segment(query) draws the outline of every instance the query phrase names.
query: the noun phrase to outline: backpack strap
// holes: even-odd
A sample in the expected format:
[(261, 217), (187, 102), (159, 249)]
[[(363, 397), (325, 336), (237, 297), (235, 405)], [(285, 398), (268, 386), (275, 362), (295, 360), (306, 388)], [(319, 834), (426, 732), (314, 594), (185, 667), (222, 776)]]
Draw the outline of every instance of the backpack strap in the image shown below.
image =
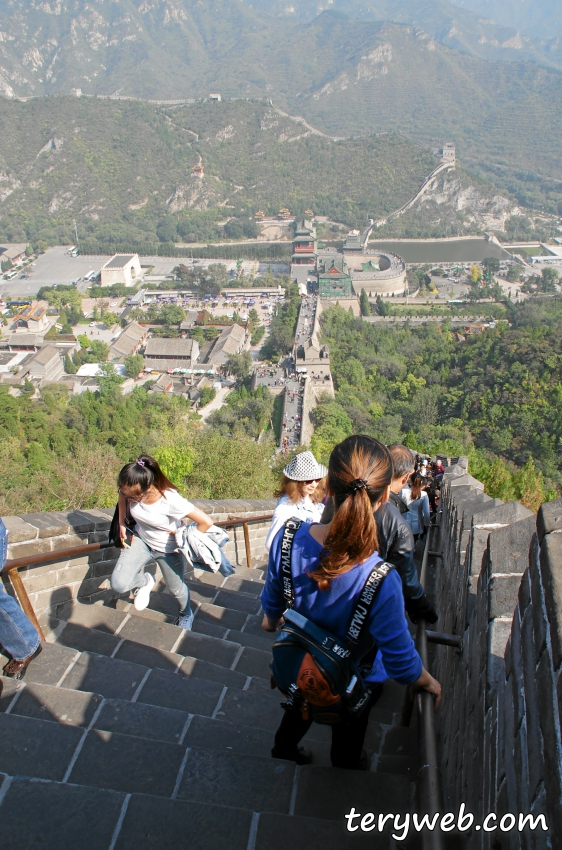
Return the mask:
[(366, 580), (352, 614), (347, 633), (348, 645), (354, 646), (359, 643), (371, 609), (373, 604), (385, 578), (394, 567), (393, 565), (387, 562), (381, 562), (372, 569)]
[(292, 555), (295, 536), (303, 521), (296, 518), (291, 518), (285, 523), (281, 545), (281, 572), (283, 587), (283, 592), (288, 608), (291, 608), (294, 601), (294, 588), (291, 569)]

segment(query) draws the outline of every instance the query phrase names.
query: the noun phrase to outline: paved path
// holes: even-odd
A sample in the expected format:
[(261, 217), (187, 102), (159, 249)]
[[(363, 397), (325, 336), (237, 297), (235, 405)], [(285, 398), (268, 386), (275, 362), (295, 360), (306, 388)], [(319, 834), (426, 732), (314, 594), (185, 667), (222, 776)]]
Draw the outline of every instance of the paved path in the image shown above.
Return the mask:
[(204, 421), (205, 421), (212, 412), (221, 408), (225, 402), (226, 396), (232, 391), (232, 387), (222, 387), (217, 393), (214, 399), (203, 408), (201, 408), (197, 411)]

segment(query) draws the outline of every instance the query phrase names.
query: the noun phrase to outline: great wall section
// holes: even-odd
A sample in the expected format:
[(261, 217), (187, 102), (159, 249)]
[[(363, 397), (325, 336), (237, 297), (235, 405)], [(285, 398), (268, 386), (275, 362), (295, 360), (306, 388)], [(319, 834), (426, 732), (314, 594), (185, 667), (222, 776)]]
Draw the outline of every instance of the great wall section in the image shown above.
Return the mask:
[[(146, 612), (136, 612), (128, 600), (114, 597), (108, 582), (119, 552), (111, 547), (78, 556), (56, 555), (72, 547), (106, 540), (112, 510), (57, 512), (5, 517), (10, 534), (9, 559), (33, 557), (39, 562), (19, 572), (47, 638), (41, 655), (30, 667), (24, 683), (0, 677), (0, 812), (4, 847), (13, 850), (26, 846), (115, 850), (168, 847), (180, 840), (200, 849), (228, 846), (237, 850), (280, 850), (288, 844), (295, 850), (404, 846), (418, 850), (420, 837), (396, 846), (380, 834), (354, 835), (344, 829), (344, 811), (416, 811), (413, 792), (425, 769), (419, 758), (420, 725), (414, 716), (409, 728), (400, 725), (405, 689), (389, 681), (369, 723), (366, 742), (371, 766), (367, 773), (329, 769), (326, 730), (315, 726), (306, 740), (317, 756), (314, 765), (301, 767), (269, 758), (272, 735), (280, 716), (279, 697), (268, 685), (270, 636), (260, 630), (260, 594), (265, 565), (264, 542), (273, 500), (198, 502), (216, 520), (257, 518), (247, 534), (254, 568), (248, 569), (243, 528), (232, 529), (228, 555), (238, 566), (232, 577), (197, 572), (188, 577), (196, 613), (193, 633), (173, 626), (173, 602), (155, 568), (157, 587)], [(458, 812), (461, 803), (475, 818), (471, 829), (441, 834), (440, 843), (422, 845), (457, 850), (559, 850), (562, 833), (562, 745), (560, 727), (562, 703), (562, 500), (542, 505), (537, 517), (520, 504), (489, 498), (461, 458), (445, 470), (440, 517), (429, 542), (427, 591), (441, 615), (435, 628), (461, 639), (460, 649), (438, 645), (430, 651), (430, 667), (443, 686), (443, 703), (436, 716), (444, 812)], [(509, 828), (520, 815), (538, 818), (536, 828)]]

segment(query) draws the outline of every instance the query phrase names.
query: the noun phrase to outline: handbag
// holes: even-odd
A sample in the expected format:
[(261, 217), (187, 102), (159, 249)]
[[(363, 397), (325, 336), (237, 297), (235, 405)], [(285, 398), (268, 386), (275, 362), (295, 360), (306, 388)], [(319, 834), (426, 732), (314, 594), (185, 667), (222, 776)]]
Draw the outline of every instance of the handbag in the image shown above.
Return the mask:
[[(121, 539), (119, 527), (119, 503), (117, 503), (108, 534), (109, 540), (116, 548), (121, 549), (125, 548)], [(125, 524), (130, 531), (133, 532), (136, 525), (136, 522), (130, 514), (128, 501), (126, 501), (126, 507)]]

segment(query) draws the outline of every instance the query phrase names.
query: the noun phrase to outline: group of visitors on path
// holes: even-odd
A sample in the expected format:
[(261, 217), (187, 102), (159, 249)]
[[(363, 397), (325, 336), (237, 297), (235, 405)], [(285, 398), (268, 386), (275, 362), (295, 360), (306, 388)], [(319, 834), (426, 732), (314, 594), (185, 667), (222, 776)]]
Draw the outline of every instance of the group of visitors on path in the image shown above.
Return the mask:
[[(272, 683), (286, 698), (284, 715), (275, 736), (272, 756), (306, 764), (313, 755), (298, 745), (312, 723), (327, 706), (332, 728), (331, 764), (349, 769), (368, 769), (363, 744), (370, 710), (376, 704), (387, 678), (430, 691), (439, 707), (441, 685), (425, 670), (410, 635), (405, 612), (414, 623), (420, 618), (434, 623), (438, 616), (421, 587), (414, 558), (414, 536), (421, 533), (408, 515), (417, 512), (425, 529), (425, 508), (412, 510), (412, 506), (424, 501), (411, 451), (400, 444), (388, 447), (373, 438), (356, 434), (334, 447), (327, 467), (318, 463), (310, 451), (297, 454), (285, 468), (266, 545), (269, 555), (266, 579), (262, 594), (263, 630), (280, 633), (273, 646)], [(155, 580), (143, 567), (156, 560), (167, 587), (178, 603), (177, 626), (190, 631), (194, 618), (185, 573), (186, 563), (202, 563), (226, 576), (235, 570), (221, 551), (227, 538), (208, 515), (182, 496), (152, 457), (144, 454), (122, 468), (118, 477), (118, 500), (112, 533), (122, 550), (111, 577), (111, 588), (118, 594), (132, 593), (137, 611), (148, 607)], [(13, 598), (0, 590), (0, 642), (11, 659), (4, 668), (4, 675), (22, 679), (29, 662), (42, 650), (38, 635)], [(326, 681), (322, 667), (316, 664), (313, 635), (327, 635), (339, 657), (339, 673)], [(303, 660), (292, 683), (289, 659), (300, 651)]]

